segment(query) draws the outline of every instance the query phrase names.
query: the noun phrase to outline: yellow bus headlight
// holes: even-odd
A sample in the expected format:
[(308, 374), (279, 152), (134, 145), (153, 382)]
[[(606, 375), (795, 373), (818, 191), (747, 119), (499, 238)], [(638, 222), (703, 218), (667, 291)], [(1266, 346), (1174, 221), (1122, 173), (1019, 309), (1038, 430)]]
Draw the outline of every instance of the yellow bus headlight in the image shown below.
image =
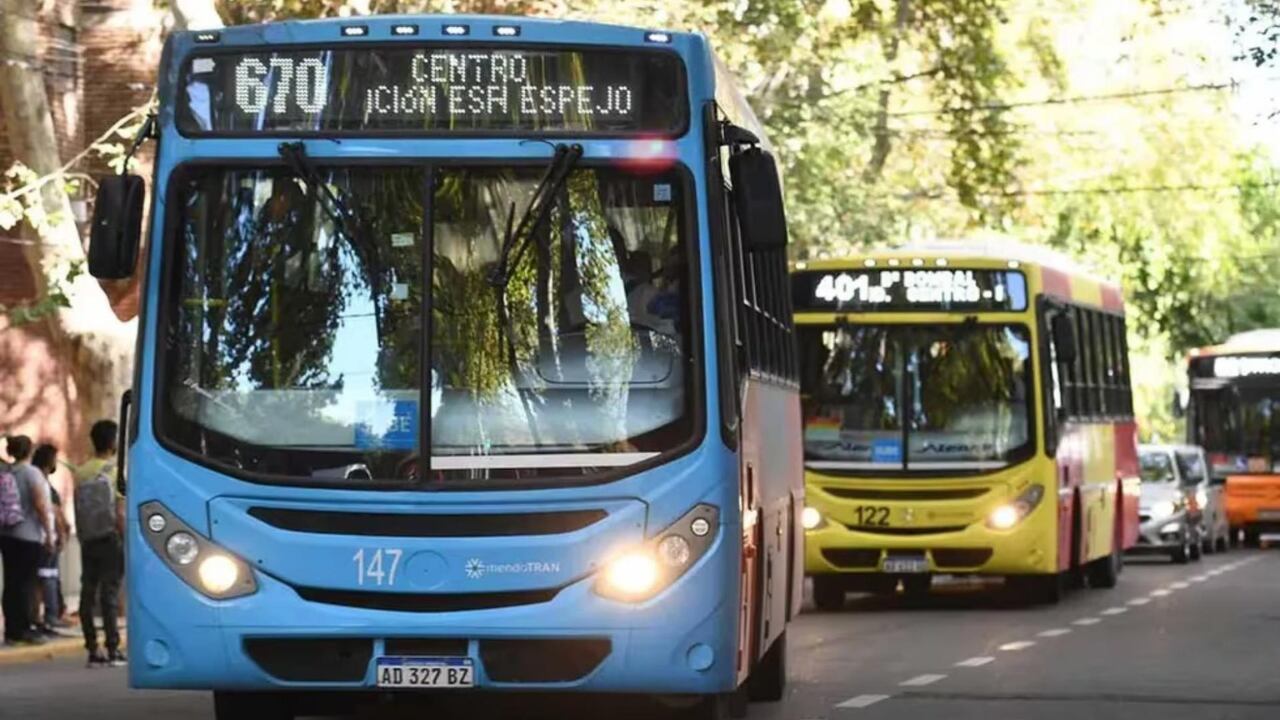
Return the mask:
[(986, 523), (989, 528), (997, 530), (1008, 530), (1013, 528), (1029, 515), (1036, 508), (1043, 498), (1045, 489), (1040, 485), (1031, 485), (1012, 501), (998, 506), (989, 513)]

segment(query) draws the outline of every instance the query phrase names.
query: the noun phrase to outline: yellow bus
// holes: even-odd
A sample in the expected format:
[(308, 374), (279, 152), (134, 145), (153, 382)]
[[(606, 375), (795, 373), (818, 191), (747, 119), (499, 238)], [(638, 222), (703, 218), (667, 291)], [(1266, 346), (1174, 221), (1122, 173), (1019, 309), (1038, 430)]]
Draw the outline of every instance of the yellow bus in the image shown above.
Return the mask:
[(847, 592), (924, 594), (936, 575), (1002, 575), (1015, 591), (1035, 602), (1056, 602), (1073, 582), (1108, 588), (1115, 585), (1124, 550), (1136, 543), (1138, 527), (1138, 466), (1122, 294), (1118, 286), (1092, 277), (1048, 250), (1014, 247), (947, 244), (877, 252), (840, 259), (794, 263), (792, 283), (801, 365), (807, 497), (803, 520), (806, 530), (806, 566), (820, 610), (841, 608)]

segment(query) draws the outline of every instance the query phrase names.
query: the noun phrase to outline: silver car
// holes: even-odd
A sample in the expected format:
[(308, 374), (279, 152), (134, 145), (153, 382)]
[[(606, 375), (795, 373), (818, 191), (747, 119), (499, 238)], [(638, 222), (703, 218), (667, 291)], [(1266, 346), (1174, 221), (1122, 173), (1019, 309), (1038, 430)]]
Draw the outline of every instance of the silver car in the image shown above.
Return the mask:
[(1140, 506), (1140, 533), (1138, 545), (1131, 552), (1142, 554), (1167, 554), (1174, 562), (1181, 563), (1199, 559), (1205, 549), (1217, 550), (1227, 536), (1221, 504), (1221, 487), (1210, 486), (1204, 454), (1200, 449), (1192, 446), (1144, 445), (1139, 448), (1142, 483)]

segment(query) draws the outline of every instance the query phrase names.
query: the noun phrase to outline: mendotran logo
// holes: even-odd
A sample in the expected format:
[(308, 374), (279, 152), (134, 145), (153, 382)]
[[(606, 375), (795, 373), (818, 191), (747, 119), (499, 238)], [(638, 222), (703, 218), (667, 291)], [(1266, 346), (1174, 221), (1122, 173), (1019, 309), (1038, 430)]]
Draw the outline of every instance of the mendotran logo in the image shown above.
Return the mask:
[(543, 574), (558, 573), (562, 570), (559, 562), (550, 562), (534, 561), (511, 563), (487, 563), (478, 558), (472, 558), (465, 563), (464, 572), (469, 579), (479, 579), (487, 575), (498, 574)]

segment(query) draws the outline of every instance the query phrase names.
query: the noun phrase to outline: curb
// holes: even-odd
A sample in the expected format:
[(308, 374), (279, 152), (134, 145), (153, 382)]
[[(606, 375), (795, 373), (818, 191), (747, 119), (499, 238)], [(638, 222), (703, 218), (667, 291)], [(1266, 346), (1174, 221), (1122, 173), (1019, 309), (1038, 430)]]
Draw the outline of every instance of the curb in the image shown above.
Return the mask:
[[(30, 646), (14, 648), (0, 649), (0, 666), (34, 663), (53, 660), (85, 653), (83, 638), (79, 637), (54, 640), (39, 646)], [(127, 645), (127, 635), (122, 629), (121, 634), (122, 645)]]

